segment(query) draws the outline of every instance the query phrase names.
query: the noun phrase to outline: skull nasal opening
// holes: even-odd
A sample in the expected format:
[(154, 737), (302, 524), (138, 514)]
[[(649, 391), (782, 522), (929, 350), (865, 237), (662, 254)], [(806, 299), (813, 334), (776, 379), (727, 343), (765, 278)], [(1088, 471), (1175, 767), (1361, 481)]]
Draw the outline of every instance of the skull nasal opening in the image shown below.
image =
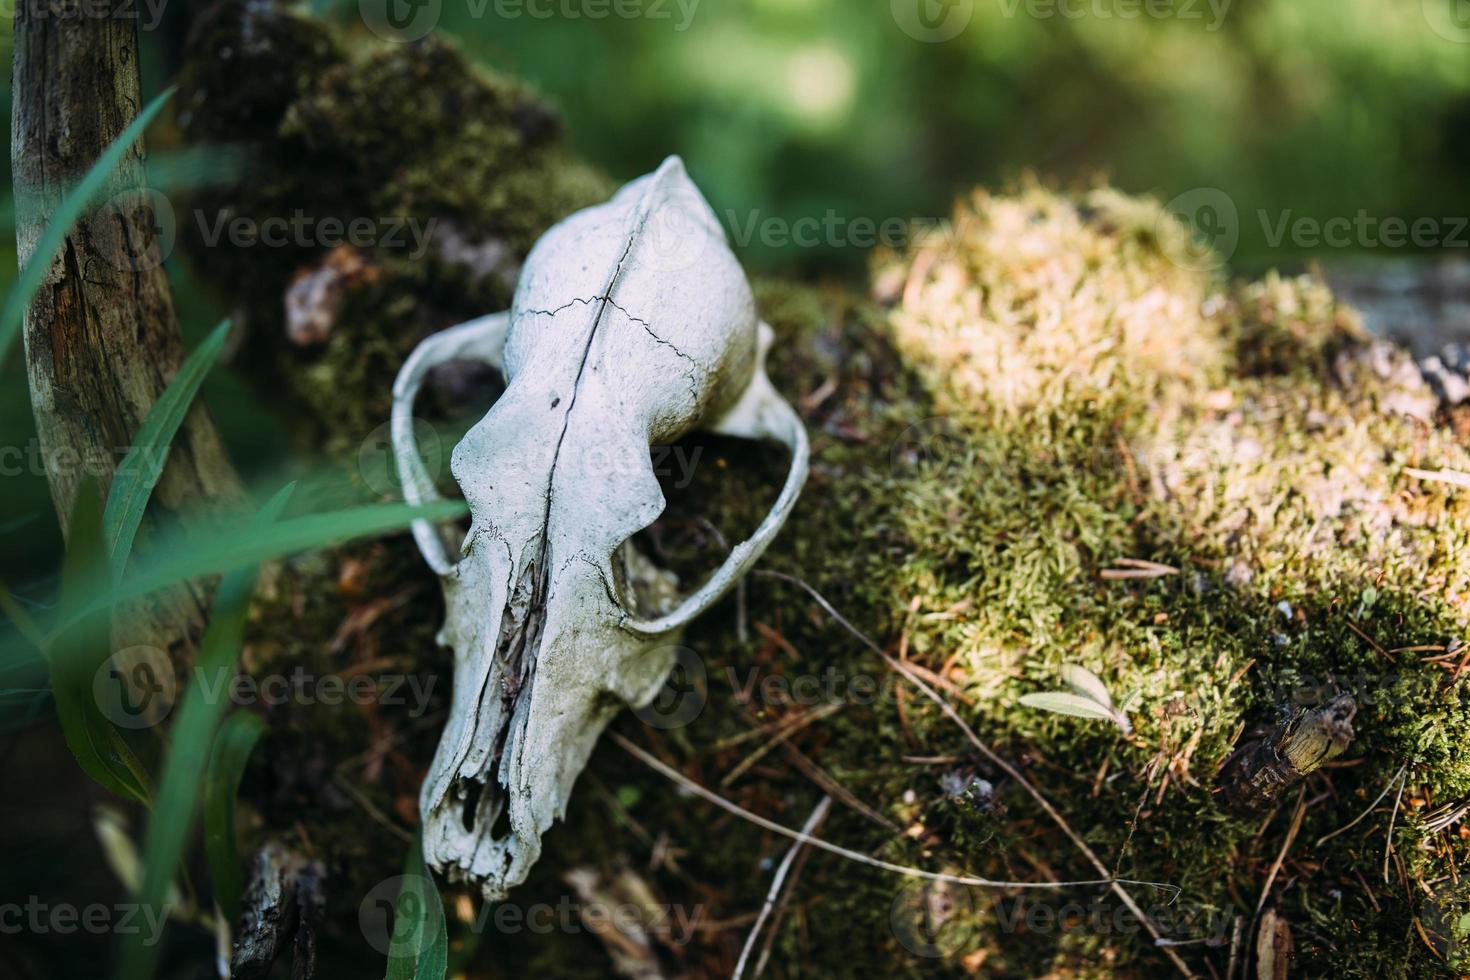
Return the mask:
[(464, 828), (467, 832), (474, 832), (477, 812), (484, 790), (484, 784), (477, 780), (471, 779), (462, 780), (461, 791), (463, 799), (461, 821)]

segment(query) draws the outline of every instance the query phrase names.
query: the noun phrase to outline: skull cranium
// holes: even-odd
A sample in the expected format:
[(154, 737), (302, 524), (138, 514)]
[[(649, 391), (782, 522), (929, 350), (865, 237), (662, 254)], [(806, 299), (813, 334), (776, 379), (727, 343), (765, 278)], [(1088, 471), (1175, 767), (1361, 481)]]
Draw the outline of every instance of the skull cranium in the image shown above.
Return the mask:
[[(565, 810), (572, 787), (602, 730), (622, 705), (640, 706), (654, 697), (673, 664), (676, 632), (729, 589), (765, 549), (790, 512), (807, 474), (808, 443), (800, 419), (769, 383), (763, 364), (772, 331), (758, 320), (750, 288), (717, 220), (677, 158), (671, 157), (655, 173), (628, 184), (607, 203), (576, 213), (545, 233), (526, 261), (511, 310), (452, 328), (425, 340), (406, 362), (395, 384), (392, 432), (406, 500), (419, 503), (437, 496), (414, 443), (412, 402), (429, 368), (449, 360), (478, 359), (502, 369), (505, 393), (453, 451), (451, 470), (469, 505), (472, 520), (457, 561), (450, 561), (440, 529), (420, 522), (414, 537), (445, 588), (446, 620), (439, 639), (455, 651), (454, 702), (420, 798), (426, 861), (455, 880), (473, 882), (491, 899), (523, 881), (540, 852), (542, 835)], [(672, 577), (641, 557), (629, 539), (656, 520), (666, 505), (650, 461), (649, 446), (673, 441), (698, 426), (729, 435), (784, 442), (792, 452), (791, 470), (774, 508), (748, 540), (736, 546), (713, 576), (686, 598), (677, 596)]]

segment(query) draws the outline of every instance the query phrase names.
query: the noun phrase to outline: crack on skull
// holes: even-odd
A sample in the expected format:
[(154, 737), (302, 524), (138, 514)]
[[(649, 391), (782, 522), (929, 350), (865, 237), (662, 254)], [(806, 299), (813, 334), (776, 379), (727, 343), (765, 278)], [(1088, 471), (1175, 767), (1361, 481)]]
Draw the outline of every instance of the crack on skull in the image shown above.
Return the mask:
[(693, 404), (698, 404), (698, 362), (672, 342), (658, 335), (652, 327), (650, 320), (636, 315), (613, 299), (611, 289), (606, 293), (584, 298), (579, 297), (550, 310), (530, 309), (522, 311), (525, 315), (544, 316), (553, 316), (573, 306), (599, 303), (615, 308), (631, 321), (639, 324), (656, 344), (667, 348), (690, 365), (686, 376), (688, 381), (691, 400)]

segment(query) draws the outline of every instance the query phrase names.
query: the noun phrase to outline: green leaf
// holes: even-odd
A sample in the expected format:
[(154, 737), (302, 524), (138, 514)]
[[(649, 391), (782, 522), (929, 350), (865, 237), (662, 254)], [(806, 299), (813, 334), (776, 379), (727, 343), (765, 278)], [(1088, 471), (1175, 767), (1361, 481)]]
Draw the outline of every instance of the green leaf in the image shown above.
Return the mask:
[(204, 819), (206, 852), (216, 903), (227, 923), (233, 928), (240, 918), (240, 904), (243, 888), (235, 829), (235, 815), (238, 787), (251, 751), (266, 726), (258, 716), (245, 711), (237, 711), (225, 719), (216, 735), (205, 781)]
[[(206, 535), (178, 535), (160, 541), (148, 563), (136, 563), (127, 577), (110, 588), (98, 589), (83, 614), (185, 581), (254, 565), (262, 561), (337, 542), (404, 528), (416, 520), (443, 521), (461, 516), (468, 511), (462, 501), (446, 501), (416, 506), (400, 503), (363, 506), (342, 511), (291, 518), (264, 528), (248, 525), (231, 530), (215, 530)], [(59, 629), (69, 628), (77, 614), (63, 617)]]
[(171, 96), (175, 89), (169, 88), (151, 101), (96, 160), (82, 179), (65, 196), (52, 215), (37, 242), (29, 261), (20, 270), (18, 278), (0, 310), (0, 368), (4, 365), (6, 354), (12, 345), (24, 316), (50, 267), (75, 223), (106, 183), (123, 158)]
[(1054, 712), (1077, 717), (1117, 722), (1117, 718), (1112, 710), (1087, 697), (1065, 692), (1047, 692), (1025, 695), (1020, 698), (1020, 703), (1028, 707)]
[[(235, 669), (258, 567), (251, 565), (233, 571), (221, 581), (190, 684), (185, 692), (171, 734), (171, 745), (164, 764), (155, 806), (144, 839), (144, 879), (136, 897), (139, 906), (159, 918), (168, 914), (166, 898), (189, 839), (215, 729), (229, 704), (221, 694), (229, 689), (228, 676)], [(145, 941), (142, 931), (123, 935), (118, 975), (126, 980), (144, 980), (152, 974), (158, 951), (157, 945)], [(268, 502), (252, 522), (259, 533), (265, 533), (278, 516), (295, 486), (290, 484)]]
[(218, 325), (184, 362), (173, 379), (151, 408), (135, 436), (133, 444), (115, 472), (103, 519), (113, 578), (120, 577), (127, 563), (134, 539), (153, 490), (163, 470), (172, 442), (190, 407), (200, 386), (217, 359), (228, 334), (230, 323), (226, 320)]
[(69, 537), (61, 572), (61, 609), (72, 612), (67, 626), (41, 645), (49, 670), (53, 700), (67, 745), (90, 778), (121, 797), (148, 804), (150, 799), (149, 780), (143, 767), (99, 703), (97, 681), (110, 659), (110, 604), (80, 610), (105, 564), (99, 494), (95, 479), (87, 478), (78, 486), (69, 524)]
[(1064, 664), (1060, 671), (1062, 679), (1077, 695), (1088, 698), (1111, 710), (1113, 706), (1111, 695), (1103, 681), (1095, 674), (1086, 668), (1076, 664)]
[(448, 937), (444, 910), (435, 882), (423, 863), (421, 836), (416, 836), (406, 860), (397, 901), (390, 943), (386, 980), (445, 980), (448, 964)]

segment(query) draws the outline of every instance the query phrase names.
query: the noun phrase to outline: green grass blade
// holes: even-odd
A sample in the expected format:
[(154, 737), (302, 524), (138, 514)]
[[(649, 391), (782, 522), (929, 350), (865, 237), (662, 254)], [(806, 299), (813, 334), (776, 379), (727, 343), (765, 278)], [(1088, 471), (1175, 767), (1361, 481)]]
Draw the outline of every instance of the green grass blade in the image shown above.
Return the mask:
[[(254, 564), (234, 570), (221, 581), (196, 665), (171, 732), (170, 746), (144, 842), (144, 877), (137, 896), (139, 906), (157, 916), (167, 915), (166, 899), (188, 842), (215, 730), (228, 706), (228, 699), (217, 696), (229, 686), (215, 683), (224, 671), (233, 671), (240, 647), (258, 569)], [(126, 980), (144, 980), (152, 974), (158, 951), (140, 932), (123, 936), (118, 975)], [(262, 531), (278, 517), (294, 487), (290, 485), (265, 504), (253, 524)]]
[(424, 865), (421, 838), (416, 836), (407, 856), (396, 905), (389, 948), (389, 957), (385, 980), (444, 980), (447, 972), (448, 946), (447, 926), (443, 906), (434, 880)]
[(4, 365), (6, 355), (14, 340), (24, 316), (54, 259), (77, 220), (91, 203), (123, 158), (171, 96), (174, 90), (170, 87), (150, 102), (103, 152), (81, 180), (65, 196), (50, 218), (29, 260), (20, 271), (17, 279), (0, 310), (0, 368)]
[(46, 643), (45, 636), (33, 619), (16, 600), (4, 581), (0, 579), (0, 609), (12, 623), (20, 635), (39, 650), (44, 651)]
[[(48, 663), (54, 705), (68, 746), (88, 776), (119, 796), (147, 804), (150, 797), (148, 775), (99, 703), (95, 681), (109, 660), (111, 605), (102, 605), (71, 615), (69, 625), (41, 646)], [(99, 495), (95, 480), (88, 478), (79, 485), (69, 524), (69, 538), (61, 573), (61, 601), (64, 611), (82, 608), (105, 560)]]
[(215, 901), (232, 930), (240, 918), (240, 904), (243, 887), (235, 830), (235, 815), (238, 787), (251, 751), (266, 726), (258, 716), (245, 711), (237, 711), (226, 718), (216, 736), (206, 776), (204, 812), (206, 853)]
[(104, 532), (114, 579), (120, 577), (125, 567), (137, 532), (153, 490), (164, 468), (171, 445), (204, 379), (216, 361), (228, 334), (230, 323), (226, 319), (184, 361), (174, 378), (149, 411), (125, 457), (115, 472), (103, 517)]
[[(155, 559), (135, 565), (128, 576), (111, 588), (97, 591), (88, 609), (110, 606), (186, 580), (227, 572), (266, 560), (326, 545), (401, 529), (416, 520), (443, 521), (462, 516), (468, 510), (461, 501), (445, 501), (419, 506), (397, 503), (371, 505), (334, 512), (302, 516), (280, 521), (264, 529), (247, 525), (236, 529), (212, 532), (205, 536), (182, 536), (160, 542)], [(74, 616), (62, 619), (60, 629), (68, 628)]]

